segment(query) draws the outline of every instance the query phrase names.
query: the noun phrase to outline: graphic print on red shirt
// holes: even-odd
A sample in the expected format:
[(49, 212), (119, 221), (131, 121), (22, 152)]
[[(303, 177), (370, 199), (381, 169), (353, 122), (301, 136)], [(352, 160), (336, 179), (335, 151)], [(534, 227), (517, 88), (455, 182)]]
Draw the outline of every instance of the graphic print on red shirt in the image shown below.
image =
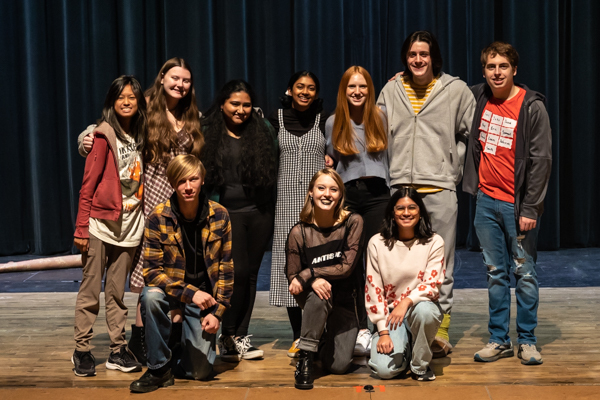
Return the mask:
[(515, 149), (518, 117), (525, 94), (525, 90), (519, 88), (519, 92), (509, 100), (500, 100), (493, 97), (487, 103), (482, 114), (479, 129), (479, 140), (482, 146), (481, 159), (479, 169), (479, 188), (486, 194), (492, 198), (514, 204), (514, 177)]

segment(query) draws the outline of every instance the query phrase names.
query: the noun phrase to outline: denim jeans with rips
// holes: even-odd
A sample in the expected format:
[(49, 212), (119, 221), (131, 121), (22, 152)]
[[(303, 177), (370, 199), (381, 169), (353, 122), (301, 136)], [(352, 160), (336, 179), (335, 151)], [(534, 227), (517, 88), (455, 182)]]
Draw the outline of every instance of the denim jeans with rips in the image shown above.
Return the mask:
[(537, 325), (537, 312), (539, 301), (539, 288), (536, 270), (537, 248), (537, 239), (539, 228), (539, 217), (535, 229), (525, 232), (519, 232), (514, 212), (514, 204), (495, 199), (480, 191), (477, 195), (477, 205), (474, 223), (478, 238), (483, 251), (483, 261), (487, 268), (487, 275), (489, 302), (489, 313), (490, 317), (488, 328), (491, 336), (489, 341), (502, 344), (510, 342), (509, 331), (511, 295), (510, 290), (510, 271), (514, 274), (516, 281), (515, 293), (517, 302), (517, 324), (518, 344), (536, 344), (536, 338), (534, 332)]

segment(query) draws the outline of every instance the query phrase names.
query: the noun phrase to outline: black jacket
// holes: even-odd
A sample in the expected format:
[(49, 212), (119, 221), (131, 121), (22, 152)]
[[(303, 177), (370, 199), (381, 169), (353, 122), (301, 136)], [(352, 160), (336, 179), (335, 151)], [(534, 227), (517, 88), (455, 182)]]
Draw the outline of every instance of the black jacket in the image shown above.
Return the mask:
[[(516, 138), (514, 178), (515, 218), (518, 222), (520, 216), (536, 219), (543, 213), (543, 203), (546, 193), (552, 165), (552, 137), (549, 119), (545, 106), (545, 97), (541, 94), (529, 89), (525, 85), (515, 84), (526, 91), (518, 117)], [(479, 125), (483, 111), (488, 101), (492, 96), (492, 92), (487, 83), (476, 85), (471, 88), (476, 100), (476, 108), (469, 140), (462, 190), (475, 196), (479, 186), (479, 166), (482, 147), (479, 138)]]

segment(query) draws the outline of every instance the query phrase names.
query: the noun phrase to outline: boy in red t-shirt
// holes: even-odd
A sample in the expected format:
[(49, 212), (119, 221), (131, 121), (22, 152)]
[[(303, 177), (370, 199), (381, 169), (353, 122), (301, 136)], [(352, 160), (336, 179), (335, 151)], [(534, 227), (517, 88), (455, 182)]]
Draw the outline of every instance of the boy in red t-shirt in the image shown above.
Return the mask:
[(545, 106), (545, 97), (523, 85), (516, 85), (513, 79), (517, 72), (518, 54), (510, 44), (496, 41), (482, 51), (481, 60), (486, 83), (472, 87), (477, 104), (471, 133), (462, 190), (477, 196), (477, 205), (474, 223), (483, 252), (483, 258), (488, 270), (489, 324), (490, 339), (488, 344), (473, 356), (476, 361), (489, 362), (515, 355), (509, 336), (510, 304), (510, 271), (516, 278), (518, 354), (522, 364), (537, 365), (543, 362), (541, 355), (537, 349), (534, 331), (537, 325), (537, 311), (539, 300), (539, 289), (535, 267), (537, 255), (536, 248), (538, 229), (551, 168), (551, 130)]

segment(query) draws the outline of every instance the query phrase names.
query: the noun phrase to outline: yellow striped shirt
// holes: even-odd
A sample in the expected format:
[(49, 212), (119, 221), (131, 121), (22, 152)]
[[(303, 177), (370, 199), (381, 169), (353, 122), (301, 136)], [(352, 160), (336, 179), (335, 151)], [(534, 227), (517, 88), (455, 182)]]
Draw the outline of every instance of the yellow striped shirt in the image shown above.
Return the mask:
[(418, 85), (405, 75), (402, 80), (405, 90), (408, 96), (412, 106), (415, 114), (418, 114), (428, 97), (437, 81), (437, 78), (435, 78), (427, 85)]

